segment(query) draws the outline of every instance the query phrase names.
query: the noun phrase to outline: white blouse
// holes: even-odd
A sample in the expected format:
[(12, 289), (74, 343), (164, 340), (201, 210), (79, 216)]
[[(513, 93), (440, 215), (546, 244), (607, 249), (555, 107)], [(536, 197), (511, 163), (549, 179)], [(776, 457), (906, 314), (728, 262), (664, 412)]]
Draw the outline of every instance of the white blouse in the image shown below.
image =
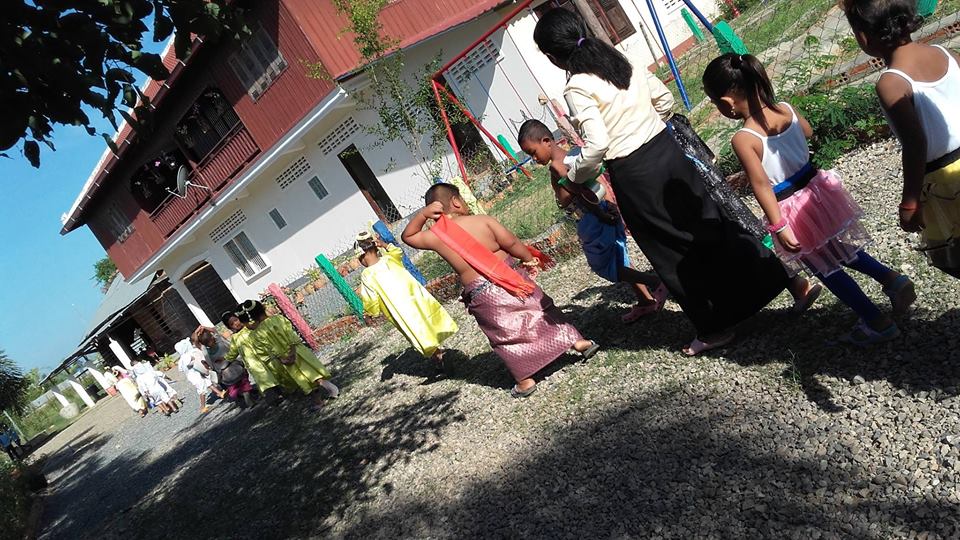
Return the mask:
[(664, 121), (669, 115), (674, 103), (673, 95), (662, 82), (647, 70), (634, 67), (629, 89), (623, 90), (592, 74), (575, 74), (569, 78), (564, 90), (564, 95), (571, 115), (575, 120), (584, 143), (581, 154), (569, 169), (567, 177), (573, 182), (582, 183), (597, 177), (603, 161), (627, 156), (661, 132), (666, 126)]

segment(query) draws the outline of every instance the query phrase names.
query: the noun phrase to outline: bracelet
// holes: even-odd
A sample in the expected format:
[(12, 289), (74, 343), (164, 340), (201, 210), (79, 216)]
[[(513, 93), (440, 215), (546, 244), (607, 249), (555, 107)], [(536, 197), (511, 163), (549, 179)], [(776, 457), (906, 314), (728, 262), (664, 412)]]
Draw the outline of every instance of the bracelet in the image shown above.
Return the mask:
[(787, 221), (783, 217), (779, 222), (767, 226), (767, 231), (772, 234), (776, 234), (782, 231), (788, 227)]
[(540, 265), (540, 261), (536, 256), (529, 261), (521, 261), (520, 265), (524, 266), (529, 267), (536, 267)]
[(900, 211), (914, 211), (918, 209), (919, 205), (918, 203), (914, 203), (912, 206), (908, 205), (905, 205), (901, 203), (898, 207)]

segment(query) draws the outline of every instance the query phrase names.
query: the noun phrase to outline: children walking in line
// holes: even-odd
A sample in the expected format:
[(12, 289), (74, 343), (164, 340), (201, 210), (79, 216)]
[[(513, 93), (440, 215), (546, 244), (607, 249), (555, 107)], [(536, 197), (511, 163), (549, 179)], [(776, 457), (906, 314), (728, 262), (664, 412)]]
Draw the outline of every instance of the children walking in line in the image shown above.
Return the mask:
[[(402, 235), (403, 242), (418, 249), (435, 251), (450, 264), (464, 285), (463, 300), (469, 313), (475, 317), (479, 326), (489, 340), (494, 351), (504, 362), (516, 381), (510, 393), (515, 397), (527, 397), (537, 389), (534, 375), (572, 348), (588, 359), (600, 349), (594, 342), (584, 339), (552, 301), (529, 277), (536, 272), (539, 262), (516, 236), (491, 216), (470, 215), (457, 187), (439, 182), (428, 189), (425, 196), (426, 207), (411, 218)], [(422, 230), (429, 219), (436, 223), (429, 230)]]
[(199, 398), (200, 413), (205, 414), (210, 411), (207, 405), (207, 394), (210, 390), (222, 400), (226, 393), (215, 384), (210, 377), (211, 368), (207, 362), (204, 353), (189, 339), (185, 339), (175, 344), (175, 349), (179, 356), (178, 363), (178, 369), (186, 375), (187, 381), (191, 383), (197, 391)]
[[(195, 346), (202, 349), (210, 368), (217, 376), (218, 383), (226, 392), (229, 397), (235, 401), (242, 397), (241, 406), (253, 407), (254, 403), (252, 396), (253, 387), (249, 379), (249, 375), (241, 358), (231, 362), (225, 359), (226, 354), (229, 350), (229, 342), (213, 328), (204, 327), (200, 326), (195, 332), (193, 338)], [(236, 317), (231, 312), (231, 316)]]
[(339, 394), (339, 389), (328, 380), (333, 376), (316, 357), (312, 351), (304, 345), (288, 319), (281, 315), (267, 316), (264, 306), (259, 301), (247, 300), (241, 305), (249, 320), (246, 324), (250, 331), (254, 353), (261, 358), (266, 358), (278, 361), (303, 393), (313, 398), (315, 409), (323, 406), (323, 396), (315, 390), (322, 386), (330, 398), (336, 398)]
[(904, 183), (899, 209), (899, 220), (902, 230), (921, 233), (923, 248), (931, 264), (952, 276), (960, 278), (960, 152), (960, 57), (939, 45), (933, 46), (913, 42), (910, 35), (920, 27), (922, 20), (917, 14), (915, 0), (844, 0), (844, 10), (861, 50), (874, 57), (882, 58), (890, 68), (883, 72), (875, 87), (891, 127), (901, 142)]
[(442, 306), (403, 266), (403, 251), (395, 245), (385, 245), (380, 238), (364, 231), (356, 237), (356, 248), (359, 261), (365, 267), (360, 276), (359, 295), (363, 302), (364, 312), (372, 317), (385, 316), (420, 354), (433, 360), (438, 368), (443, 368), (443, 350), (440, 346), (443, 341), (458, 331), (457, 325)]
[(615, 203), (605, 199), (595, 200), (591, 197), (581, 195), (586, 188), (565, 181), (568, 167), (564, 163), (568, 153), (558, 145), (546, 125), (536, 119), (529, 119), (521, 125), (518, 135), (518, 143), (521, 149), (541, 165), (549, 165), (552, 185), (558, 206), (563, 209), (572, 209), (577, 219), (577, 233), (589, 266), (599, 276), (613, 283), (622, 282), (629, 283), (637, 298), (637, 302), (630, 311), (622, 316), (624, 323), (631, 323), (643, 316), (658, 312), (663, 306), (668, 295), (666, 287), (653, 272), (642, 273), (631, 267), (626, 246), (626, 232)]
[(890, 299), (895, 314), (904, 314), (916, 298), (913, 283), (905, 276), (876, 261), (862, 249), (871, 241), (869, 236), (858, 220), (864, 213), (843, 186), (835, 172), (818, 170), (810, 163), (807, 139), (812, 136), (812, 128), (789, 104), (775, 101), (772, 86), (761, 63), (751, 55), (725, 54), (708, 64), (703, 77), (705, 92), (725, 117), (744, 120), (744, 127), (732, 138), (732, 146), (750, 180), (757, 200), (764, 212), (768, 229), (774, 237), (777, 254), (788, 268), (805, 269), (818, 277), (842, 301), (854, 310), (861, 320), (845, 340), (857, 345), (865, 345), (891, 340), (899, 335), (898, 325), (872, 302), (843, 268), (851, 268), (867, 275), (879, 282)]

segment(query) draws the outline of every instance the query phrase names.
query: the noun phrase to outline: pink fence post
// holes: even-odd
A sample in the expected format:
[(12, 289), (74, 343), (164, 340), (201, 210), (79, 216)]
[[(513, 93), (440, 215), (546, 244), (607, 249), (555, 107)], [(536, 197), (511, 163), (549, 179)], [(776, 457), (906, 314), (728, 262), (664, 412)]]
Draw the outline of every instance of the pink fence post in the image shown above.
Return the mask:
[(319, 349), (319, 345), (314, 338), (312, 330), (309, 324), (296, 308), (294, 304), (276, 283), (271, 283), (266, 290), (275, 298), (278, 306), (282, 312), (305, 339), (309, 347), (315, 351)]

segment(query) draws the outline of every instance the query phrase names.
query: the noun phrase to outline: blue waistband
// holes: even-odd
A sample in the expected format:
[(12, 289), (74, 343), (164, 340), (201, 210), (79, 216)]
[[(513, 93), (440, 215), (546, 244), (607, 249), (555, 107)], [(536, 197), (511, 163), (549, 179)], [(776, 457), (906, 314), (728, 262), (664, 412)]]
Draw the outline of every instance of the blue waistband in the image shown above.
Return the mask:
[(816, 169), (812, 163), (808, 162), (795, 173), (783, 181), (773, 186), (773, 191), (779, 201), (787, 197), (806, 186), (816, 173)]

